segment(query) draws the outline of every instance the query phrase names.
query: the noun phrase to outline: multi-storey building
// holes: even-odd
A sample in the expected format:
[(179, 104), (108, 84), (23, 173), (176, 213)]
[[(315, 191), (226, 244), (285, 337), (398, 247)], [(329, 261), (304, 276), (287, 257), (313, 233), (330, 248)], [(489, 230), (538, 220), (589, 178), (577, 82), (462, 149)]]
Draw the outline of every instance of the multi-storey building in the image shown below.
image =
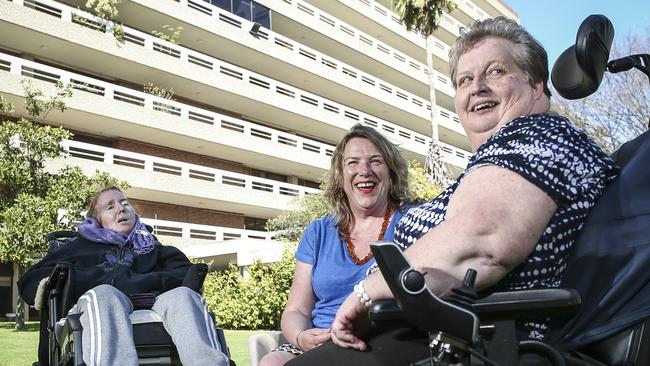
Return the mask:
[[(405, 30), (387, 0), (122, 0), (116, 21), (122, 25), (123, 39), (114, 37), (115, 23), (87, 13), (84, 0), (0, 0), (0, 94), (15, 104), (23, 116), (21, 80), (27, 78), (39, 89), (51, 91), (55, 80), (73, 84), (74, 92), (64, 113), (51, 113), (45, 122), (66, 127), (76, 135), (65, 143), (71, 157), (51, 163), (53, 168), (67, 163), (79, 166), (91, 175), (98, 168), (130, 183), (128, 194), (147, 223), (153, 225), (161, 241), (178, 246), (191, 256), (203, 258), (217, 268), (229, 263), (248, 265), (255, 257), (270, 262), (280, 257), (281, 248), (264, 229), (265, 222), (288, 208), (293, 198), (317, 191), (319, 178), (326, 172), (335, 144), (353, 124), (360, 123), (374, 127), (399, 146), (406, 159), (424, 162), (431, 134), (429, 94), (424, 37)], [(449, 49), (461, 27), (478, 19), (499, 15), (518, 18), (501, 0), (459, 0), (457, 10), (445, 15), (435, 37), (434, 62), (438, 111), (436, 120), (445, 162), (456, 173), (464, 167), (470, 154), (468, 140), (454, 112), (447, 63)], [(13, 272), (6, 264), (0, 274), (1, 298), (8, 301), (1, 309), (11, 308)], [(171, 43), (151, 33), (164, 30), (183, 28), (177, 43)], [(144, 92), (144, 84), (175, 92), (171, 99)]]

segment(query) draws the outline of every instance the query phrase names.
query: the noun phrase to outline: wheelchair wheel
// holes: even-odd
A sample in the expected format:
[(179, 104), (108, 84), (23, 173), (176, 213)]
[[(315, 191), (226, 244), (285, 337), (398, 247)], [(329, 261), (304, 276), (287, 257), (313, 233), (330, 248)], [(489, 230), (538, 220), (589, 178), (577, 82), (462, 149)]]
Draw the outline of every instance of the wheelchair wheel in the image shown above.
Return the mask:
[(540, 366), (544, 365), (555, 366), (566, 366), (566, 363), (559, 351), (545, 343), (533, 340), (519, 341), (519, 353), (520, 361), (519, 366)]

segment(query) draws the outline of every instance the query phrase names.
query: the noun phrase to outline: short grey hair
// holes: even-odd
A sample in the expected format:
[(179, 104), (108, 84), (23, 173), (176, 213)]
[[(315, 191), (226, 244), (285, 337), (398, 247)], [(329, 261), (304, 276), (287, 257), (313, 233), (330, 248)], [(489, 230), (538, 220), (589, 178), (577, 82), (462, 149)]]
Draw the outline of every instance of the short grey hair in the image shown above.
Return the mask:
[(459, 58), (474, 47), (480, 41), (489, 37), (503, 38), (514, 44), (511, 54), (515, 62), (525, 75), (532, 86), (542, 80), (545, 94), (550, 97), (551, 93), (548, 87), (549, 72), (548, 67), (548, 56), (542, 45), (527, 31), (520, 25), (513, 20), (500, 15), (499, 17), (476, 21), (470, 27), (461, 30), (461, 34), (457, 39), (449, 54), (450, 73), (453, 86), (457, 89), (456, 77)]

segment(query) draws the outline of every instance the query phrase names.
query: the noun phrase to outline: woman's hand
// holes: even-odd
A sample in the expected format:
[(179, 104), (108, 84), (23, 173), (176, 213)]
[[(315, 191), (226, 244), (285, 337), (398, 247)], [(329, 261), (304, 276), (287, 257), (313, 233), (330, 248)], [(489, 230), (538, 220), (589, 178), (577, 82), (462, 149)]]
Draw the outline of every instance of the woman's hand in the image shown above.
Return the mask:
[(316, 328), (307, 329), (299, 333), (296, 339), (297, 346), (304, 351), (308, 351), (316, 347), (317, 347), (331, 339), (331, 334), (330, 329)]
[(367, 314), (368, 308), (360, 302), (358, 297), (355, 293), (351, 293), (346, 299), (338, 310), (334, 321), (332, 324), (332, 341), (339, 346), (345, 348), (351, 348), (363, 351), (367, 348), (365, 343), (354, 334), (360, 334), (370, 328)]

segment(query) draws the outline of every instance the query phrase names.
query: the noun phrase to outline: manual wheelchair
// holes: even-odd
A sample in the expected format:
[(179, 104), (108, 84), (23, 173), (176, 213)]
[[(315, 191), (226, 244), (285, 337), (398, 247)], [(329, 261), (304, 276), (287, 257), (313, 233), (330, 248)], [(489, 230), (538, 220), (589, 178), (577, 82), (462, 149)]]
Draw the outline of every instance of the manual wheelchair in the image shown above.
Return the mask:
[[(45, 302), (44, 307), (41, 311), (41, 319), (39, 339), (38, 360), (32, 366), (84, 366), (81, 342), (83, 335), (79, 314), (69, 314), (75, 298), (75, 291), (73, 287), (75, 271), (69, 263), (59, 263), (55, 267), (47, 280), (45, 288)], [(160, 318), (155, 312), (146, 309), (146, 305), (134, 310), (130, 315), (138, 360), (141, 365), (181, 365), (176, 347), (163, 326)], [(206, 264), (193, 264), (188, 271), (183, 284), (189, 287), (195, 291), (199, 291), (202, 287), (208, 268)], [(70, 231), (60, 231), (49, 234), (48, 239), (50, 247), (48, 251), (54, 251), (77, 236), (78, 232)], [(215, 327), (216, 338), (221, 350), (230, 361), (231, 366), (235, 365), (230, 356), (223, 330)], [(149, 302), (144, 298), (143, 303)]]

